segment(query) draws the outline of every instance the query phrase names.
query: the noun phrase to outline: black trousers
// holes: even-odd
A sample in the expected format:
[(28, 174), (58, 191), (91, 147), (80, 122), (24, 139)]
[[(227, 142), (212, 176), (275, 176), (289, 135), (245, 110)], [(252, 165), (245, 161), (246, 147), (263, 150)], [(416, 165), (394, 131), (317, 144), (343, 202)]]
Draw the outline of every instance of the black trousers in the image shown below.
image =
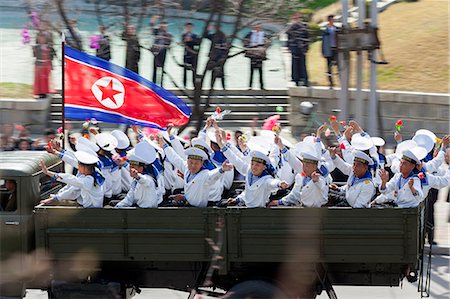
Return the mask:
[(427, 224), (428, 241), (431, 245), (434, 239), (434, 205), (438, 199), (438, 194), (439, 190), (437, 189), (431, 188), (427, 199)]
[(254, 71), (255, 72), (258, 71), (259, 73), (259, 77), (260, 85), (261, 89), (264, 89), (263, 76), (263, 69), (262, 62), (260, 61), (254, 61), (252, 58), (250, 66), (250, 76), (249, 87), (252, 88)]
[(303, 81), (304, 86), (305, 85), (309, 85), (308, 75), (306, 65), (306, 58), (305, 54), (301, 53), (297, 55), (292, 55), (292, 81), (293, 81), (298, 85), (300, 81)]
[(184, 58), (184, 62), (185, 66), (183, 68), (183, 86), (186, 87), (187, 87), (187, 76), (188, 72), (191, 73), (192, 73), (192, 84), (195, 89), (196, 70), (197, 57), (191, 58), (193, 57), (186, 57)]
[(224, 68), (223, 66), (221, 67), (214, 67), (211, 72), (211, 89), (215, 88), (214, 87), (214, 84), (217, 78), (220, 78), (221, 80), (222, 88), (225, 89), (226, 89), (224, 72)]
[(337, 53), (336, 49), (331, 49), (331, 51), (332, 55), (330, 57), (326, 57), (327, 61), (327, 74), (330, 86), (330, 87), (334, 86), (332, 74), (332, 67), (334, 63), (338, 68), (337, 59)]
[(164, 69), (166, 54), (166, 50), (161, 50), (161, 52), (157, 55), (154, 57), (153, 66), (153, 74), (152, 81), (157, 84), (158, 84), (157, 79), (158, 75), (157, 77), (158, 69), (159, 69), (161, 73), (160, 77), (161, 79), (159, 83), (159, 84), (162, 88), (163, 84)]

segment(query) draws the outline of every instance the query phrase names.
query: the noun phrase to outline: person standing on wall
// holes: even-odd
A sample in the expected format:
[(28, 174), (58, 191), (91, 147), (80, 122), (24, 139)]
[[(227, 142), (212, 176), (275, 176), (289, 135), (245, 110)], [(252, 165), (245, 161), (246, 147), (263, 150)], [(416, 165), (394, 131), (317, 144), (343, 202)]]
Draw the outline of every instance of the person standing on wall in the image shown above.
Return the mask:
[(334, 24), (334, 15), (328, 15), (328, 23), (322, 33), (322, 53), (323, 57), (327, 59), (327, 73), (329, 84), (330, 89), (334, 88), (334, 84), (332, 74), (332, 66), (334, 65), (338, 66), (337, 61), (337, 28)]
[(309, 48), (309, 34), (308, 29), (306, 24), (301, 21), (301, 16), (300, 12), (293, 13), (291, 24), (285, 33), (288, 35), (288, 47), (291, 52), (292, 56), (292, 69), (291, 71), (292, 79), (298, 87), (300, 85), (300, 81), (302, 81), (304, 86), (308, 87), (309, 83), (306, 65), (306, 54)]
[(138, 74), (139, 72), (138, 65), (140, 58), (140, 46), (138, 38), (137, 38), (135, 26), (126, 24), (126, 30), (122, 34), (122, 40), (126, 41), (127, 45), (126, 50), (126, 68)]
[(164, 68), (167, 51), (171, 43), (172, 39), (172, 35), (168, 32), (167, 27), (167, 22), (163, 21), (159, 22), (159, 27), (156, 27), (156, 23), (160, 16), (153, 16), (150, 21), (150, 25), (152, 32), (154, 36), (154, 42), (151, 48), (151, 52), (152, 52), (154, 56), (153, 69), (153, 74), (152, 81), (157, 84), (157, 73), (159, 67), (161, 70), (161, 79), (159, 84), (162, 88), (163, 84)]
[(246, 35), (244, 41), (244, 46), (247, 48), (245, 52), (246, 57), (250, 58), (250, 76), (249, 89), (252, 89), (253, 79), (253, 75), (255, 71), (259, 71), (260, 84), (261, 90), (264, 90), (263, 69), (263, 61), (267, 59), (266, 56), (266, 50), (270, 43), (266, 37), (264, 31), (262, 31), (262, 27), (260, 23), (255, 24), (253, 30)]
[(199, 47), (201, 40), (197, 34), (193, 33), (193, 24), (189, 22), (185, 24), (185, 31), (182, 35), (182, 40), (184, 47), (184, 53), (183, 60), (184, 64), (183, 77), (183, 84), (186, 89), (187, 85), (187, 75), (188, 71), (192, 71), (192, 84), (195, 89), (195, 83), (196, 71), (198, 55)]

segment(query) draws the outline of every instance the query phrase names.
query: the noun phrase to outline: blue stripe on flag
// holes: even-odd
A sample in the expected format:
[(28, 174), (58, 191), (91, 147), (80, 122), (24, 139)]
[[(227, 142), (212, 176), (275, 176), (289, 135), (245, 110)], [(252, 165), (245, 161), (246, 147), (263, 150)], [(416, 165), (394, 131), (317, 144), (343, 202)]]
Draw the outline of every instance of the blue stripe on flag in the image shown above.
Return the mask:
[(159, 129), (160, 130), (166, 130), (158, 125), (154, 123), (131, 118), (125, 116), (119, 113), (112, 113), (104, 110), (100, 111), (93, 109), (89, 109), (72, 107), (65, 105), (64, 110), (65, 118), (80, 119), (90, 119), (94, 118), (98, 121), (113, 123), (135, 125)]
[(104, 69), (115, 74), (137, 82), (142, 85), (148, 88), (157, 94), (163, 99), (171, 103), (177, 107), (182, 112), (188, 117), (190, 116), (192, 112), (188, 105), (183, 101), (175, 95), (154, 83), (140, 76), (132, 71), (102, 59), (79, 51), (69, 47), (65, 45), (64, 50), (66, 56), (92, 66)]

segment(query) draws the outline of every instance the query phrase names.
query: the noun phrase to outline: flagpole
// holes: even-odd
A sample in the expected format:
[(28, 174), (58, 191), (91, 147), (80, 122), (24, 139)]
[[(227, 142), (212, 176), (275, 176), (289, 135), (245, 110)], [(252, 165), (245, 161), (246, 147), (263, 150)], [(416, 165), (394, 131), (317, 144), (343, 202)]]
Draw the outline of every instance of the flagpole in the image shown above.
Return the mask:
[(61, 79), (62, 77), (61, 86), (61, 95), (62, 99), (61, 112), (61, 118), (62, 116), (61, 123), (62, 133), (64, 137), (62, 140), (62, 148), (65, 149), (65, 140), (66, 136), (65, 127), (65, 114), (64, 110), (65, 104), (65, 36), (63, 31), (61, 34), (62, 60), (61, 64), (62, 70), (62, 74)]

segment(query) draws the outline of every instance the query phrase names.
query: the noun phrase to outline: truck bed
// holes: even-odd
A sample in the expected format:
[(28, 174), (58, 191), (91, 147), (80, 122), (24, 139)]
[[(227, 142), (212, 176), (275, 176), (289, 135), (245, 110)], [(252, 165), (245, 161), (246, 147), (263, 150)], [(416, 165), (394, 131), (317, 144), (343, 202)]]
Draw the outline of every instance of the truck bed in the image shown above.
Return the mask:
[[(87, 258), (91, 257), (104, 262), (179, 262), (180, 267), (186, 262), (210, 262), (213, 251), (206, 239), (216, 240), (221, 233), (223, 240), (220, 273), (224, 275), (243, 264), (252, 264), (321, 263), (329, 270), (334, 284), (369, 285), (398, 285), (404, 268), (416, 269), (421, 248), (421, 225), (420, 216), (423, 207), (406, 209), (296, 208), (288, 207), (248, 209), (244, 208), (176, 208), (142, 209), (131, 208), (121, 209), (86, 209), (74, 207), (36, 206), (35, 211), (36, 243), (38, 248), (46, 248), (46, 253), (42, 258), (57, 260), (71, 260), (73, 256), (85, 253)], [(216, 231), (218, 219), (224, 221), (223, 230)]]

